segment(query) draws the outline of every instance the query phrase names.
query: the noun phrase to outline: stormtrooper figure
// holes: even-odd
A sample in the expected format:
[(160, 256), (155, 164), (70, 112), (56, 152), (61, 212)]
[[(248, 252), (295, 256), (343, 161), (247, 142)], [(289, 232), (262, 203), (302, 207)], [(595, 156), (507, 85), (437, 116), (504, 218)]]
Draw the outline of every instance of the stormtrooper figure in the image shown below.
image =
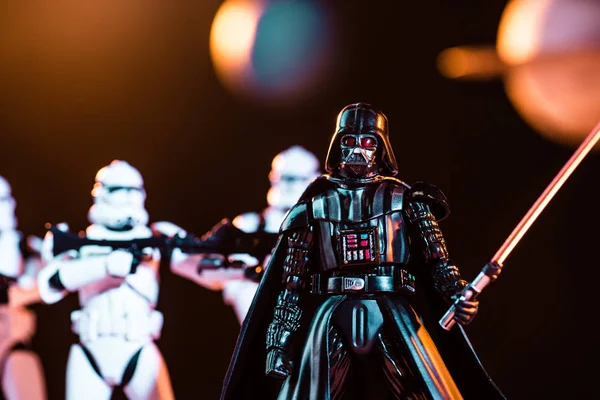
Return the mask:
[[(263, 240), (269, 241), (271, 245), (262, 247), (270, 250), (258, 258), (245, 254), (237, 254), (233, 248), (227, 262), (242, 262), (243, 268), (203, 268), (203, 264), (210, 264), (216, 261), (223, 263), (223, 255), (185, 255), (176, 249), (172, 253), (171, 270), (176, 274), (191, 280), (208, 289), (222, 291), (224, 302), (232, 307), (240, 324), (242, 323), (248, 311), (257, 288), (263, 266), (267, 262), (272, 248), (275, 244), (280, 226), (288, 210), (295, 204), (309, 184), (321, 174), (319, 160), (310, 152), (300, 146), (296, 145), (281, 152), (273, 159), (269, 176), (270, 188), (267, 194), (268, 207), (259, 212), (248, 212), (235, 217), (231, 222), (234, 227), (245, 233), (255, 234)], [(154, 231), (171, 236), (178, 234), (185, 235), (185, 231), (171, 223), (158, 222), (151, 225)], [(248, 268), (258, 272), (248, 276)], [(214, 232), (217, 227), (222, 227), (222, 222), (206, 234)]]
[(24, 306), (40, 301), (35, 278), (41, 267), (41, 260), (37, 251), (41, 245), (39, 238), (29, 237), (26, 241), (17, 229), (17, 221), (14, 213), (16, 205), (9, 183), (0, 176), (0, 366), (1, 388), (0, 399), (17, 400), (42, 400), (46, 398), (46, 392), (43, 371), (39, 358), (29, 348), (29, 342), (35, 331), (35, 315)]
[[(86, 399), (110, 399), (114, 388), (120, 386), (129, 399), (174, 399), (167, 369), (161, 354), (154, 341), (160, 336), (163, 319), (162, 314), (155, 309), (159, 293), (158, 268), (160, 253), (155, 249), (143, 249), (144, 257), (134, 261), (133, 253), (123, 250), (114, 250), (108, 247), (88, 245), (56, 255), (52, 255), (53, 235), (49, 232), (44, 240), (42, 253), (49, 261), (38, 276), (41, 299), (47, 303), (55, 303), (71, 292), (78, 292), (81, 309), (71, 313), (72, 329), (79, 337), (79, 342), (71, 346), (67, 365), (66, 398), (75, 400)], [(87, 217), (92, 224), (86, 228), (86, 237), (95, 240), (116, 240), (123, 241), (150, 237), (152, 233), (148, 226), (148, 216), (144, 204), (146, 196), (142, 177), (138, 171), (125, 161), (116, 160), (98, 171), (92, 194), (94, 201)]]

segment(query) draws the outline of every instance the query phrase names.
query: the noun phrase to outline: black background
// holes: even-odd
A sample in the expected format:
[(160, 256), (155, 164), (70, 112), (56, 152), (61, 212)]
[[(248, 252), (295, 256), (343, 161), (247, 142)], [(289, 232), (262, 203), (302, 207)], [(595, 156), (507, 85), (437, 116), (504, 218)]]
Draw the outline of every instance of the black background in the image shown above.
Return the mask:
[[(453, 214), (441, 224), (451, 255), (467, 279), (471, 279), (492, 256), (575, 149), (545, 140), (522, 121), (505, 94), (502, 81), (460, 82), (443, 79), (435, 68), (436, 56), (446, 47), (465, 44), (493, 44), (505, 1), (417, 1), (351, 0), (327, 2), (336, 14), (338, 39), (334, 72), (308, 98), (290, 107), (267, 106), (233, 96), (218, 83), (209, 58), (208, 41), (211, 21), (221, 2), (214, 0), (192, 1), (172, 0), (160, 6), (150, 1), (147, 33), (116, 38), (113, 45), (85, 45), (73, 40), (62, 48), (58, 27), (78, 17), (56, 16), (81, 6), (72, 1), (57, 2), (51, 9), (0, 2), (0, 173), (11, 182), (18, 205), (19, 228), (27, 234), (44, 235), (44, 223), (66, 221), (76, 230), (85, 228), (95, 172), (114, 159), (126, 159), (143, 173), (148, 194), (147, 207), (152, 221), (168, 220), (201, 234), (222, 218), (265, 207), (270, 161), (275, 154), (293, 144), (301, 144), (324, 160), (338, 110), (348, 104), (364, 100), (382, 109), (389, 117), (392, 143), (400, 166), (399, 178), (409, 182), (424, 180), (438, 185), (449, 198)], [(595, 193), (600, 157), (593, 152), (573, 175), (509, 257), (500, 279), (481, 296), (480, 314), (467, 331), (493, 379), (511, 399), (552, 398), (586, 398), (595, 391), (594, 354), (598, 348), (594, 326), (598, 281), (598, 218)], [(217, 399), (239, 326), (231, 309), (223, 305), (220, 293), (212, 292), (162, 270), (159, 307), (166, 319), (159, 343), (168, 366), (177, 399)], [(75, 294), (56, 304), (32, 306), (38, 316), (38, 329), (33, 344), (43, 361), (50, 399), (63, 399), (65, 368), (69, 346), (76, 338), (70, 331), (69, 313), (78, 306)], [(81, 24), (82, 40), (93, 40), (93, 25)], [(119, 2), (106, 2), (120, 19)], [(36, 20), (55, 19), (49, 26)]]

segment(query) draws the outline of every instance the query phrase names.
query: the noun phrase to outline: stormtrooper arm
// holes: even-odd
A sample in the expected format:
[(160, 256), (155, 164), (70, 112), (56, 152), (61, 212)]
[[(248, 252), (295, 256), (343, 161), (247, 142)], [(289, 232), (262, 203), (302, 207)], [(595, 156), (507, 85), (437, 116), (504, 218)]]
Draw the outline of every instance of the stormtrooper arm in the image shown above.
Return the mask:
[(33, 256), (25, 260), (24, 261), (24, 273), (17, 278), (17, 282), (18, 286), (24, 289), (31, 289), (35, 287), (36, 283), (36, 279), (38, 274), (41, 269), (41, 261), (39, 257)]
[(0, 233), (0, 274), (10, 277), (15, 277), (19, 275), (21, 271), (22, 257), (19, 245), (21, 240), (21, 237), (19, 232), (15, 230), (7, 230)]
[[(223, 296), (225, 303), (231, 305), (235, 310), (239, 320), (243, 320), (248, 309), (245, 303), (248, 296), (248, 291), (254, 291), (254, 283), (247, 279), (245, 273), (246, 268), (259, 265), (259, 260), (249, 254), (233, 253), (226, 258), (220, 254), (211, 254), (201, 255), (193, 260), (195, 265), (188, 265), (186, 273), (190, 274), (195, 269), (195, 275), (188, 278), (200, 285), (211, 290), (223, 290)], [(250, 212), (238, 216), (231, 222), (234, 227), (246, 233), (256, 232), (261, 221), (258, 213)], [(211, 267), (216, 261), (222, 265), (237, 262), (239, 267)], [(225, 220), (222, 220), (219, 224), (215, 225), (208, 234), (216, 234)]]
[(108, 275), (106, 265), (106, 256), (97, 256), (82, 258), (70, 258), (68, 255), (63, 257), (58, 257), (47, 264), (40, 272), (38, 276), (38, 285), (42, 300), (47, 303), (53, 303), (62, 299), (69, 292), (75, 291), (84, 286), (97, 281), (103, 279)]
[(38, 276), (38, 286), (42, 300), (47, 303), (52, 303), (61, 299), (69, 292), (75, 291), (87, 285), (109, 277), (122, 279), (131, 272), (133, 263), (133, 253), (121, 250), (115, 250), (106, 255), (91, 255), (83, 257), (75, 251), (58, 256), (44, 267)]
[[(171, 271), (175, 274), (190, 280), (203, 287), (215, 291), (222, 290), (226, 282), (244, 279), (244, 268), (214, 267), (215, 262), (222, 263), (226, 262), (224, 256), (217, 254), (197, 254), (189, 255), (181, 253), (180, 249), (175, 249), (172, 256)], [(232, 255), (228, 261), (238, 261), (245, 262), (243, 255)], [(203, 269), (204, 264), (206, 265)]]
[(57, 271), (50, 279), (50, 285), (56, 288), (63, 288), (69, 291), (75, 291), (84, 286), (102, 279), (108, 275), (107, 266), (107, 256), (94, 256), (83, 259), (77, 259), (58, 261)]
[(17, 279), (17, 285), (24, 290), (31, 290), (36, 289), (37, 281), (37, 275), (43, 266), (43, 262), (41, 254), (42, 251), (43, 239), (36, 236), (28, 236), (26, 239), (26, 243), (28, 254), (23, 256), (23, 272)]
[[(224, 257), (219, 254), (186, 254), (176, 247), (171, 253), (170, 260), (170, 266), (171, 272), (210, 290), (218, 291), (223, 289), (223, 285), (230, 280), (237, 280), (245, 278), (243, 269), (237, 268), (217, 268), (210, 266), (216, 263), (225, 263)], [(153, 223), (151, 227), (153, 232), (173, 237), (176, 235), (186, 236), (187, 232), (173, 223), (161, 221)], [(209, 267), (200, 270), (204, 263)]]
[[(203, 255), (198, 254), (190, 255), (183, 253), (180, 249), (176, 248), (172, 250), (170, 257), (170, 266), (171, 272), (175, 274), (190, 280), (195, 281), (198, 275), (197, 269), (200, 261)], [(159, 235), (165, 235), (169, 237), (173, 237), (177, 235), (184, 236), (188, 233), (187, 232), (175, 224), (165, 221), (159, 221), (151, 224), (151, 228), (154, 234)]]
[(223, 287), (223, 295), (224, 303), (232, 307), (241, 326), (248, 312), (258, 288), (258, 283), (245, 279), (240, 279), (238, 280), (233, 280), (226, 282)]
[(37, 285), (37, 277), (42, 266), (42, 262), (39, 256), (29, 256), (24, 263), (24, 273), (18, 277), (16, 284), (9, 287), (9, 297), (11, 307), (20, 307), (39, 302), (42, 300), (41, 299)]

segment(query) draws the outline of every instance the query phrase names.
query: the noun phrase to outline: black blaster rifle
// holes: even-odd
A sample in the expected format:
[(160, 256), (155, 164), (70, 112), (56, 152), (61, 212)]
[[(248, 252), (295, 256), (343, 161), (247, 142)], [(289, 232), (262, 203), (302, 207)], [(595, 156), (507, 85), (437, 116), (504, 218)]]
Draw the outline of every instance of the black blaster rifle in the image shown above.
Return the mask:
[(91, 239), (84, 236), (64, 231), (53, 225), (49, 229), (53, 236), (53, 252), (54, 256), (70, 250), (78, 250), (84, 246), (97, 246), (108, 247), (113, 250), (122, 249), (130, 252), (135, 256), (131, 272), (135, 272), (135, 268), (144, 258), (143, 249), (148, 248), (156, 248), (164, 255), (170, 255), (173, 249), (178, 248), (185, 254), (216, 254), (223, 255), (225, 262), (215, 262), (202, 265), (200, 269), (214, 269), (228, 267), (234, 267), (241, 268), (244, 264), (240, 262), (227, 262), (228, 255), (235, 253), (247, 254), (260, 259), (270, 252), (269, 244), (256, 235), (244, 232), (235, 227), (229, 220), (224, 219), (208, 233), (201, 238), (191, 235), (170, 237), (165, 235), (160, 235), (144, 238), (125, 240), (107, 240)]
[[(220, 255), (222, 257), (209, 257), (203, 258), (198, 266), (198, 273), (202, 275), (202, 271), (223, 268), (244, 268), (244, 276), (248, 279), (259, 282), (265, 268), (260, 264), (253, 267), (246, 266), (243, 262), (234, 260), (229, 260), (228, 255), (233, 254), (248, 254), (258, 259), (261, 264), (264, 261), (265, 257), (271, 253), (277, 240), (278, 234), (261, 231), (251, 233), (247, 233), (234, 226), (231, 220), (224, 218), (209, 231), (201, 237), (201, 240), (213, 241), (222, 245), (225, 250), (211, 253)], [(247, 251), (250, 246), (251, 250)]]

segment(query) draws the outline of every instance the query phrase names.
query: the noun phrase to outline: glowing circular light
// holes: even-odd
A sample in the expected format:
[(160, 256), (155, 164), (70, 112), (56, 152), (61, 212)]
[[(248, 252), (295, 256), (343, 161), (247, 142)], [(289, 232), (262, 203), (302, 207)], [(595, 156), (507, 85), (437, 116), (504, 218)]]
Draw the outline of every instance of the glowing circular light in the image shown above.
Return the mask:
[(237, 95), (254, 100), (284, 102), (297, 99), (311, 90), (323, 75), (329, 62), (331, 37), (325, 12), (313, 3), (305, 1), (282, 0), (278, 1), (226, 0), (216, 14), (211, 31), (210, 44), (211, 56), (214, 67), (221, 82), (228, 90)]
[(543, 135), (558, 142), (569, 144), (579, 144), (600, 119), (600, 2), (583, 0), (513, 0), (508, 3), (502, 16), (498, 31), (497, 52), (499, 57), (508, 67), (505, 82), (507, 92), (516, 109), (528, 123)]

